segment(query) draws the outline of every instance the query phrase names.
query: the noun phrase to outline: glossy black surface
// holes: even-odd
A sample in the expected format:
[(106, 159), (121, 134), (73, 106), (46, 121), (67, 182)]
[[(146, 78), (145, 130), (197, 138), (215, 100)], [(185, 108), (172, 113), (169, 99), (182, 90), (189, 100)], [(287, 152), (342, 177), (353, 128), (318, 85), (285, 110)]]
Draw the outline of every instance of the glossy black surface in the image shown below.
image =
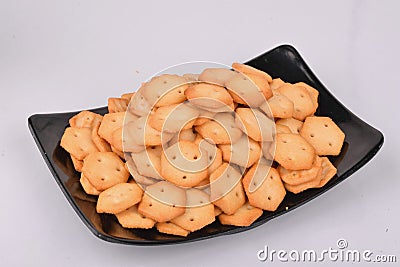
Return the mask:
[[(267, 72), (274, 77), (279, 77), (291, 83), (304, 81), (320, 91), (318, 115), (326, 115), (332, 118), (346, 134), (345, 143), (340, 156), (330, 158), (338, 170), (337, 174), (325, 187), (318, 189), (310, 189), (296, 195), (289, 192), (275, 213), (265, 211), (261, 217), (249, 227), (222, 226), (218, 221), (200, 230), (190, 234), (185, 238), (162, 234), (153, 229), (149, 230), (128, 230), (121, 227), (113, 215), (97, 214), (95, 210), (96, 198), (85, 194), (79, 182), (79, 173), (75, 171), (69, 156), (67, 152), (58, 145), (65, 128), (68, 124), (68, 119), (78, 112), (51, 114), (39, 114), (31, 116), (28, 120), (29, 127), (40, 151), (52, 174), (64, 194), (78, 215), (89, 229), (97, 236), (102, 239), (111, 242), (135, 245), (154, 245), (187, 242), (210, 238), (216, 236), (241, 232), (265, 223), (275, 217), (279, 216), (300, 206), (330, 189), (348, 177), (368, 162), (378, 151), (384, 141), (383, 134), (354, 115), (337, 100), (329, 92), (311, 71), (299, 54), (292, 46), (282, 45), (246, 63)], [(103, 114), (108, 110), (104, 107), (92, 111)]]

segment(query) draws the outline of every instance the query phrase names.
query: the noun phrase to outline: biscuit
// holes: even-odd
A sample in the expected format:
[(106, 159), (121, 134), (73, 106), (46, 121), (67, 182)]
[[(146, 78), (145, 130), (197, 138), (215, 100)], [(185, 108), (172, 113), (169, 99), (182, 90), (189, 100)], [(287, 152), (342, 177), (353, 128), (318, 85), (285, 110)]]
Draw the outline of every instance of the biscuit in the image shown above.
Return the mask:
[(139, 203), (138, 210), (141, 214), (158, 222), (165, 222), (169, 221), (185, 212), (186, 198), (186, 194), (184, 190), (166, 181), (162, 181), (155, 184), (147, 186), (141, 202)]
[(187, 141), (181, 141), (164, 150), (161, 156), (161, 173), (163, 178), (179, 186), (188, 187), (192, 187), (196, 185), (201, 181), (207, 177), (208, 173), (207, 169), (208, 163), (207, 152), (203, 149), (199, 148), (195, 143)]
[(224, 225), (232, 225), (242, 227), (249, 226), (260, 217), (263, 213), (262, 209), (257, 208), (252, 206), (247, 202), (241, 207), (233, 214), (232, 215), (222, 214), (219, 215), (219, 221)]
[(321, 158), (317, 156), (316, 155), (313, 165), (310, 169), (293, 171), (288, 170), (281, 166), (278, 167), (278, 169), (281, 179), (287, 184), (293, 185), (297, 185), (303, 183), (316, 179), (317, 176), (320, 171), (321, 167)]
[(135, 205), (123, 211), (116, 214), (115, 214), (119, 223), (124, 227), (127, 228), (135, 228), (148, 229), (152, 228), (155, 224), (155, 221), (149, 218), (147, 218), (143, 215), (138, 212), (137, 205)]
[(152, 108), (152, 107), (139, 90), (138, 93), (137, 91), (133, 97), (132, 95), (128, 109), (129, 112), (138, 116), (147, 116), (150, 112)]
[(232, 113), (219, 113), (221, 114), (216, 114), (213, 120), (207, 122), (199, 126), (196, 126), (195, 129), (204, 139), (208, 139), (212, 140), (216, 144), (229, 144), (234, 143), (241, 138), (242, 132), (235, 124), (235, 120)]
[(300, 86), (306, 88), (309, 93), (313, 102), (315, 110), (318, 108), (318, 101), (319, 91), (307, 84), (303, 82), (299, 82), (294, 84), (296, 86)]
[(210, 189), (211, 191), (210, 198), (214, 205), (220, 208), (224, 213), (229, 215), (233, 214), (245, 203), (246, 199), (243, 188), (241, 182), (241, 174), (233, 167), (227, 163), (224, 163), (212, 173), (210, 175)]
[(345, 135), (341, 129), (333, 122), (331, 118), (327, 117), (307, 117), (299, 134), (306, 139), (315, 149), (315, 150), (318, 155), (339, 155), (345, 138)]
[(123, 160), (125, 160), (125, 154), (121, 151), (111, 145), (111, 151), (117, 155)]
[(275, 125), (274, 121), (270, 119), (266, 116), (260, 111), (256, 109), (246, 108), (236, 108), (236, 115), (235, 122), (238, 127), (251, 138), (256, 141), (261, 142), (272, 141), (275, 129)]
[(324, 186), (336, 175), (337, 171), (337, 170), (329, 160), (327, 157), (321, 157), (321, 164), (322, 168), (320, 180), (319, 184), (316, 186), (314, 187), (319, 188), (320, 188)]
[(235, 76), (235, 72), (229, 69), (225, 68), (205, 68), (199, 76), (197, 80), (216, 84), (223, 86), (224, 86), (226, 81), (230, 79), (234, 74)]
[(171, 222), (187, 230), (192, 232), (198, 230), (215, 221), (214, 209), (214, 205), (210, 203), (208, 195), (202, 191), (194, 188), (186, 190), (187, 206), (185, 212), (181, 215), (171, 220)]
[(300, 170), (309, 169), (312, 167), (315, 157), (315, 151), (313, 147), (301, 136), (297, 134), (276, 134), (276, 148), (274, 157), (276, 161), (286, 169), (291, 170)]
[(193, 82), (198, 81), (199, 75), (200, 74), (187, 73), (182, 76), (186, 79), (187, 82)]
[(180, 131), (181, 129), (184, 130), (192, 128), (194, 121), (199, 115), (199, 111), (195, 108), (188, 104), (182, 103), (168, 106), (164, 106), (159, 108), (153, 113), (149, 117), (148, 124), (153, 128), (161, 132), (165, 131), (166, 132), (175, 133)]
[(310, 95), (307, 90), (303, 87), (296, 86), (289, 84), (285, 84), (277, 89), (279, 93), (287, 97), (291, 101), (293, 102), (293, 118), (303, 121), (306, 117), (311, 115), (315, 113), (316, 108)]
[(87, 194), (92, 195), (98, 195), (102, 192), (98, 190), (89, 182), (89, 180), (83, 175), (85, 174), (81, 173), (80, 184), (81, 182), (82, 187)]
[(113, 186), (117, 184), (127, 182), (129, 177), (129, 173), (126, 169), (124, 163), (115, 153), (111, 152), (95, 152), (90, 154), (85, 158), (82, 170), (83, 174), (87, 177), (90, 183), (99, 191), (104, 190)]
[(98, 150), (96, 146), (93, 142), (91, 136), (91, 128), (85, 128), (67, 127), (61, 139), (60, 146), (64, 148), (68, 152), (72, 155), (78, 160), (82, 160), (91, 153), (97, 152)]
[(71, 127), (84, 128), (92, 128), (94, 125), (102, 120), (102, 116), (98, 114), (88, 111), (85, 110), (80, 112), (68, 120)]
[(315, 179), (311, 180), (310, 181), (295, 185), (291, 185), (286, 183), (284, 183), (286, 190), (295, 194), (301, 193), (302, 192), (308, 189), (317, 187), (321, 181), (320, 176), (321, 178), (322, 168), (320, 168), (318, 173)]
[(124, 126), (124, 133), (127, 132), (132, 134), (129, 137), (129, 142), (132, 142), (137, 145), (142, 146), (144, 145), (149, 146), (156, 146), (167, 143), (173, 137), (173, 133), (162, 132), (158, 131), (150, 126), (146, 121), (146, 117), (141, 117), (128, 123)]
[(130, 92), (132, 93), (125, 93), (121, 95), (121, 98), (124, 99), (128, 100), (128, 105), (129, 103), (129, 102), (135, 94), (135, 92)]
[(216, 217), (220, 215), (221, 213), (222, 215), (222, 210), (218, 207), (214, 205), (214, 216)]
[(71, 154), (70, 154), (73, 165), (75, 170), (79, 172), (83, 171), (82, 170), (83, 164), (83, 160), (79, 160), (74, 156)]
[(108, 98), (108, 109), (109, 113), (121, 112), (125, 112), (127, 109), (129, 102), (129, 100), (124, 98)]
[(282, 182), (277, 170), (273, 168), (262, 164), (258, 164), (260, 165), (255, 165), (247, 172), (242, 181), (249, 202), (252, 206), (257, 207), (261, 209), (271, 211), (275, 211), (278, 207), (284, 198), (286, 194), (285, 188)]
[(151, 106), (161, 107), (162, 106), (167, 106), (184, 102), (186, 99), (185, 95), (185, 91), (188, 87), (187, 80), (183, 77), (176, 75), (164, 74), (159, 76), (153, 77), (150, 81), (143, 84), (139, 91), (144, 97)]
[(143, 192), (141, 188), (137, 185), (133, 183), (120, 183), (111, 187), (100, 193), (98, 199), (96, 209), (98, 213), (107, 213), (116, 214), (121, 212), (125, 210), (138, 203), (141, 199)]
[(226, 81), (225, 85), (229, 93), (235, 102), (241, 104), (247, 105), (251, 107), (258, 107), (265, 102), (265, 98), (261, 89), (257, 87), (255, 83), (246, 76), (240, 73), (236, 73), (236, 74)]
[(273, 142), (262, 142), (261, 145), (262, 154), (264, 159), (269, 161), (273, 161), (274, 160), (275, 150), (275, 143)]
[(233, 103), (233, 99), (224, 87), (214, 84), (207, 83), (201, 82), (203, 83), (197, 83), (190, 86), (185, 92), (187, 99), (194, 105), (201, 108), (206, 108), (217, 109), (229, 105)]
[[(292, 101), (284, 95), (275, 95), (268, 99), (268, 101), (264, 104), (259, 107), (267, 114), (271, 112), (273, 117), (276, 118), (291, 118), (293, 115), (294, 105)], [(269, 111), (268, 109), (269, 106)]]
[(257, 69), (248, 65), (243, 64), (234, 62), (232, 65), (232, 68), (237, 71), (241, 73), (246, 75), (251, 74), (264, 77), (268, 83), (272, 82), (273, 81), (271, 76), (267, 73), (263, 71)]
[(91, 136), (93, 142), (96, 146), (99, 151), (102, 152), (111, 152), (111, 148), (109, 143), (105, 140), (99, 136), (98, 132), (100, 125), (101, 122), (97, 122), (93, 127), (92, 129)]
[(261, 148), (258, 142), (251, 139), (244, 135), (235, 143), (230, 145), (218, 145), (222, 152), (223, 160), (227, 162), (233, 163), (246, 168), (251, 166), (260, 158), (261, 154)]
[(276, 121), (276, 125), (283, 125), (289, 127), (292, 133), (299, 134), (301, 129), (303, 125), (303, 122), (293, 118), (290, 118), (286, 119), (280, 119)]
[(275, 127), (276, 134), (283, 133), (292, 133), (291, 129), (287, 126), (282, 124), (276, 124)]
[(133, 161), (132, 158), (128, 158), (126, 162), (125, 161), (125, 166), (126, 168), (132, 176), (133, 178), (133, 180), (128, 180), (128, 182), (135, 182), (139, 185), (141, 186), (145, 186), (153, 184), (159, 182), (159, 180), (143, 176), (138, 173), (136, 166)]
[(170, 222), (166, 222), (162, 223), (157, 223), (156, 226), (157, 230), (161, 233), (163, 233), (180, 236), (186, 237), (190, 232), (186, 230), (181, 227), (177, 226), (177, 225)]
[(147, 147), (144, 151), (137, 153), (131, 153), (131, 156), (139, 174), (148, 177), (158, 179), (162, 179), (160, 173), (161, 175), (161, 147), (155, 148), (157, 149), (152, 149), (150, 146), (148, 149)]
[(279, 88), (281, 86), (285, 84), (285, 83), (282, 79), (278, 78), (274, 78), (276, 79), (272, 79), (271, 83), (270, 81), (270, 86), (271, 90), (275, 90)]
[(116, 113), (111, 113), (105, 114), (101, 123), (99, 127), (98, 134), (101, 138), (105, 139), (108, 143), (112, 143), (112, 133), (119, 128), (123, 127), (124, 122), (125, 112), (118, 112)]

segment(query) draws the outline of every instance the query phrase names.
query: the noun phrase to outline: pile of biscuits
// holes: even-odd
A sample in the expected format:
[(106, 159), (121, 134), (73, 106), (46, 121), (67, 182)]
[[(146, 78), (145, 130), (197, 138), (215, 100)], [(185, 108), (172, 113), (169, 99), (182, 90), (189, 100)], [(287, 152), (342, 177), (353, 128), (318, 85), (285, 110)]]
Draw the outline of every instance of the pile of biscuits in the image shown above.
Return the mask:
[(234, 63), (231, 68), (209, 68), (198, 74), (172, 75), (166, 74), (155, 77), (141, 86), (137, 92), (125, 94), (118, 98), (108, 98), (108, 113), (103, 116), (89, 111), (82, 111), (70, 119), (60, 144), (70, 154), (75, 169), (81, 173), (80, 183), (87, 194), (98, 195), (97, 212), (114, 214), (122, 227), (149, 229), (154, 227), (161, 233), (185, 236), (214, 222), (217, 216), (221, 224), (240, 226), (249, 226), (266, 211), (276, 211), (288, 191), (296, 194), (308, 189), (323, 187), (336, 173), (336, 169), (326, 156), (340, 154), (345, 136), (339, 127), (328, 117), (314, 116), (318, 106), (318, 91), (303, 82), (290, 84), (244, 64)]

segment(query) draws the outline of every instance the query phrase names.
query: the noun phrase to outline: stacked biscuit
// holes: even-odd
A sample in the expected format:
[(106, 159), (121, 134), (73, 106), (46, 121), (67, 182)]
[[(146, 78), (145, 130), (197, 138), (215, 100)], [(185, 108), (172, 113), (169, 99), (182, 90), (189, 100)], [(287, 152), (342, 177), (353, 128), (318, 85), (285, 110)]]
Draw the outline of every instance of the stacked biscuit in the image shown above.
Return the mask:
[(336, 174), (336, 170), (326, 156), (339, 154), (344, 140), (344, 134), (330, 118), (314, 116), (318, 106), (318, 91), (304, 83), (289, 84), (279, 79), (273, 79), (266, 73), (242, 64), (234, 63), (231, 70), (222, 68), (206, 69), (199, 75), (164, 75), (158, 76), (143, 84), (137, 92), (108, 100), (109, 113), (103, 116), (85, 110), (70, 119), (70, 126), (66, 129), (61, 141), (61, 146), (70, 153), (75, 169), (81, 173), (80, 183), (87, 194), (98, 195), (97, 212), (115, 214), (122, 227), (147, 229), (155, 227), (162, 233), (185, 236), (215, 221), (216, 216), (223, 225), (249, 226), (265, 211), (276, 211), (288, 191), (296, 194), (310, 188), (321, 188)]

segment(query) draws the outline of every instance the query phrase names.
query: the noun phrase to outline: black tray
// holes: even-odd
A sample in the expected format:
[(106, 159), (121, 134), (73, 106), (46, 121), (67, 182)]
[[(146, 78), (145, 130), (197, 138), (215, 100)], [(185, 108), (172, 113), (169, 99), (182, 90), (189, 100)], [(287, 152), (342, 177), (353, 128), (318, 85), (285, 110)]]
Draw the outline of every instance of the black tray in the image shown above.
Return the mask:
[[(274, 77), (279, 77), (288, 82), (294, 83), (301, 81), (308, 83), (319, 91), (319, 108), (316, 114), (330, 116), (346, 134), (345, 142), (340, 155), (329, 158), (337, 168), (337, 174), (325, 187), (318, 189), (310, 189), (296, 195), (288, 192), (283, 201), (275, 212), (264, 211), (263, 215), (249, 227), (222, 226), (217, 220), (210, 225), (198, 231), (191, 233), (186, 237), (180, 237), (159, 233), (156, 229), (144, 230), (136, 229), (130, 230), (122, 228), (113, 215), (96, 214), (96, 197), (85, 194), (79, 182), (80, 175), (74, 169), (68, 153), (58, 145), (70, 117), (79, 112), (48, 114), (40, 114), (32, 115), (28, 120), (29, 127), (40, 151), (54, 178), (74, 210), (91, 232), (101, 239), (111, 242), (133, 245), (154, 245), (179, 243), (195, 241), (245, 231), (263, 224), (270, 220), (304, 204), (332, 188), (344, 180), (364, 165), (376, 154), (383, 144), (384, 138), (382, 133), (357, 117), (336, 99), (324, 86), (312, 72), (295, 48), (288, 45), (282, 45), (253, 59), (246, 63), (261, 70), (265, 71)], [(107, 113), (107, 107), (91, 110), (101, 114)]]

